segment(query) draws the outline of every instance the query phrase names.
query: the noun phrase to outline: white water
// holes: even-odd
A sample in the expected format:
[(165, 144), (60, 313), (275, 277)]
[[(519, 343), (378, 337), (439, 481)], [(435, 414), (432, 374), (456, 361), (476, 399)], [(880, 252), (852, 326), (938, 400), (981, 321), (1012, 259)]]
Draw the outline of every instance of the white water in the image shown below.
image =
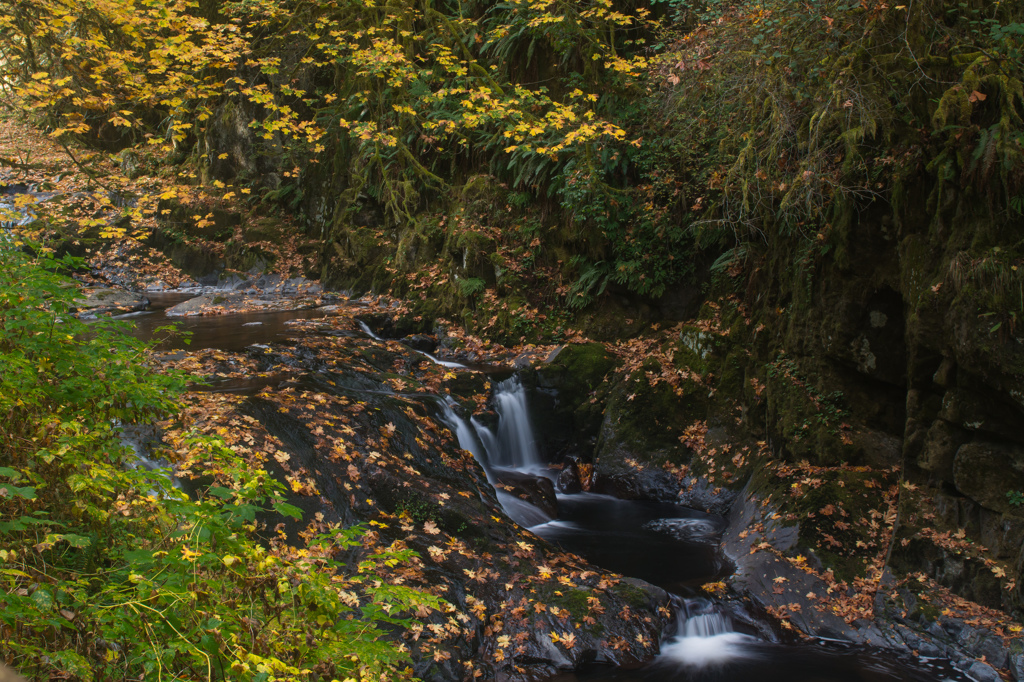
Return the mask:
[(525, 471), (539, 466), (540, 460), (527, 410), (525, 390), (517, 379), (513, 378), (496, 384), (494, 392), (495, 406), (499, 418), (497, 435), (475, 418), (468, 421), (456, 412), (454, 400), (449, 396), (442, 402), (443, 418), (452, 430), (461, 448), (470, 452), (483, 467), (489, 481), (496, 486), (496, 496), (505, 513), (519, 525), (528, 528), (551, 521), (551, 517), (539, 508), (502, 490), (494, 468), (501, 468)]
[(755, 656), (747, 646), (757, 640), (739, 633), (731, 632), (705, 637), (686, 637), (665, 643), (662, 647), (659, 659), (664, 663), (670, 662), (693, 667), (706, 667), (712, 665), (717, 665), (740, 658), (749, 658)]
[[(497, 434), (489, 434), (489, 438), (481, 435), (480, 439), (486, 444), (490, 441), (493, 445), (488, 451), (488, 464), (525, 471), (537, 469), (542, 464), (536, 444), (535, 436), (529, 417), (525, 388), (517, 376), (514, 376), (495, 385), (494, 393), (495, 409), (498, 415), (498, 423)], [(487, 430), (477, 423), (478, 431)]]
[[(495, 385), (493, 399), (498, 418), (497, 428), (494, 432), (474, 417), (467, 421), (453, 409), (455, 403), (449, 396), (443, 404), (444, 418), (452, 429), (461, 447), (471, 452), (482, 465), (493, 483), (492, 471), (502, 468), (535, 473), (542, 465), (529, 415), (526, 389), (516, 375)], [(730, 618), (704, 599), (679, 604), (677, 634), (663, 643), (658, 662), (663, 665), (698, 669), (721, 665), (734, 660), (756, 658), (757, 653), (750, 645), (758, 642), (755, 638), (734, 631)], [(535, 506), (503, 491), (498, 487), (497, 498), (507, 515), (520, 525), (537, 531), (554, 527), (572, 528), (573, 524), (551, 518)], [(715, 529), (706, 522), (688, 519), (660, 519), (656, 529), (675, 535), (702, 535)]]
[(443, 418), (456, 437), (459, 447), (470, 452), (478, 462), (484, 462), (486, 451), (477, 438), (477, 430), (454, 410), (455, 401), (450, 396), (446, 396), (442, 402)]
[[(728, 661), (740, 658), (750, 658), (756, 655), (749, 647), (757, 639), (734, 631), (730, 619), (720, 611), (710, 610), (713, 606), (703, 601), (690, 601), (676, 613), (680, 620), (677, 636), (663, 644), (659, 658), (660, 663), (672, 663), (692, 667), (704, 667), (723, 664)], [(702, 611), (688, 616), (689, 611), (698, 609)]]
[(381, 342), (385, 342), (385, 340), (375, 334), (367, 324), (361, 320), (357, 320), (357, 323), (363, 332), (372, 339)]

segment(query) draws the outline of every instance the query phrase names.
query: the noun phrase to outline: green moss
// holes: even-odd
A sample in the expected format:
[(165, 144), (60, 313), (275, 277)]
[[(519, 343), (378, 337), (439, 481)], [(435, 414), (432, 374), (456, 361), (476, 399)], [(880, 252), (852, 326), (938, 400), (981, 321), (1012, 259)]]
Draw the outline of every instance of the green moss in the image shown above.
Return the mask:
[(571, 380), (578, 385), (579, 389), (588, 392), (595, 390), (601, 383), (610, 370), (617, 366), (618, 361), (606, 348), (603, 344), (594, 343), (565, 346), (560, 352), (552, 365), (563, 369)]
[[(604, 625), (599, 622), (590, 624), (584, 623), (584, 618), (592, 613), (587, 599), (595, 595), (589, 589), (577, 588), (559, 588), (555, 586), (545, 585), (537, 589), (537, 599), (542, 603), (555, 606), (560, 609), (568, 611), (572, 623), (581, 625), (581, 629), (586, 633), (593, 636), (600, 636), (605, 630)], [(645, 601), (639, 608), (646, 607)]]
[(612, 390), (605, 413), (605, 426), (597, 447), (602, 467), (618, 467), (622, 465), (618, 460), (625, 457), (631, 457), (644, 464), (660, 466), (668, 462), (679, 464), (689, 463), (690, 453), (679, 441), (680, 430), (697, 420), (705, 419), (707, 415), (707, 390), (691, 382), (686, 382), (680, 387), (682, 395), (678, 395), (673, 387), (664, 381), (652, 387), (645, 375), (638, 371), (616, 385)]
[(652, 598), (648, 592), (634, 585), (624, 582), (620, 582), (614, 587), (613, 592), (622, 598), (633, 608), (637, 610), (643, 610), (649, 607)]

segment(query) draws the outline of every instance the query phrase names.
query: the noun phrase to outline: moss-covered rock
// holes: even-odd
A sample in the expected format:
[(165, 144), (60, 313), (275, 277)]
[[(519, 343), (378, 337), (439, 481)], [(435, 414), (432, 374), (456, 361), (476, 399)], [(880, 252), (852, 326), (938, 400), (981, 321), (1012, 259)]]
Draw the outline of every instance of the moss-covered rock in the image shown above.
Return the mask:
[(531, 417), (535, 428), (549, 449), (563, 456), (574, 455), (590, 460), (600, 427), (610, 373), (619, 363), (618, 359), (608, 351), (603, 343), (565, 345), (545, 362), (537, 365), (529, 372), (524, 373), (524, 380), (535, 389), (536, 400), (532, 401)]
[(983, 441), (974, 441), (963, 445), (957, 450), (953, 467), (954, 481), (958, 490), (988, 509), (999, 512), (1024, 515), (1024, 509), (1018, 505), (1011, 504), (1007, 495), (1024, 491), (1024, 448)]

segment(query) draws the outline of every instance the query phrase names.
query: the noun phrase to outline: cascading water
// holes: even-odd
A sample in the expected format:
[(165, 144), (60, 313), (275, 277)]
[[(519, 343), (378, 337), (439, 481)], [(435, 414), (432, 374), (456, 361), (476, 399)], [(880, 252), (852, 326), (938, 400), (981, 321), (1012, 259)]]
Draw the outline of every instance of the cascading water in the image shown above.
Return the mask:
[(493, 464), (518, 469), (529, 469), (539, 466), (541, 462), (527, 408), (526, 390), (518, 376), (514, 376), (496, 385), (494, 396), (497, 412), (499, 417), (497, 441), (500, 446), (498, 457)]
[(754, 638), (734, 631), (731, 618), (706, 600), (687, 600), (677, 607), (677, 634), (663, 644), (659, 661), (662, 665), (673, 663), (696, 668), (723, 663), (727, 660), (756, 657), (755, 650), (750, 646), (758, 641)]
[(487, 467), (497, 467), (525, 471), (536, 471), (542, 464), (536, 443), (536, 439), (529, 417), (526, 395), (526, 389), (517, 375), (495, 384), (493, 397), (498, 420), (497, 433), (493, 432), (477, 420), (471, 421), (478, 439), (486, 450), (486, 458), (481, 462)]
[(478, 462), (483, 461), (486, 450), (477, 438), (477, 429), (455, 411), (455, 401), (448, 395), (441, 403), (445, 423), (452, 429), (460, 448), (469, 451)]
[[(500, 477), (517, 468), (520, 480), (543, 476), (536, 438), (528, 416), (527, 391), (517, 377), (495, 384), (493, 402), (498, 415), (498, 426), (490, 430), (481, 420), (460, 414), (453, 399), (439, 401), (444, 422), (451, 428), (461, 447), (473, 453), (495, 484), (498, 499), (511, 518), (534, 533), (606, 569), (646, 580), (677, 594), (692, 594), (692, 588), (730, 571), (717, 549), (725, 519), (667, 503), (623, 500), (593, 493), (558, 495), (557, 518), (553, 523), (539, 508), (504, 491)], [(642, 670), (576, 672), (579, 682), (662, 682), (734, 682), (935, 682), (939, 680), (970, 680), (936, 661), (909, 663), (879, 656), (876, 650), (829, 642), (810, 643), (794, 646), (775, 644), (754, 618), (735, 604), (722, 605), (708, 599), (673, 599), (677, 631), (667, 634), (656, 662)], [(247, 345), (257, 340), (251, 326), (245, 330)], [(208, 326), (218, 321), (205, 318), (199, 321)]]
[[(510, 448), (506, 449), (494, 433), (475, 419), (468, 421), (457, 413), (454, 408), (454, 401), (449, 397), (442, 402), (443, 418), (452, 430), (460, 447), (472, 453), (476, 459), (483, 467), (490, 483), (495, 486), (496, 496), (506, 514), (518, 524), (524, 527), (531, 527), (551, 521), (551, 517), (533, 505), (510, 494), (503, 489), (494, 467), (490, 463), (505, 456)], [(522, 406), (511, 410), (512, 418), (525, 417), (525, 393), (521, 396)], [(519, 424), (514, 430), (529, 429), (528, 420), (525, 425)], [(499, 434), (502, 433), (501, 425), (502, 411), (499, 410)], [(507, 459), (515, 459), (515, 451)], [(532, 440), (532, 430), (528, 434)], [(502, 381), (499, 387), (507, 383)]]

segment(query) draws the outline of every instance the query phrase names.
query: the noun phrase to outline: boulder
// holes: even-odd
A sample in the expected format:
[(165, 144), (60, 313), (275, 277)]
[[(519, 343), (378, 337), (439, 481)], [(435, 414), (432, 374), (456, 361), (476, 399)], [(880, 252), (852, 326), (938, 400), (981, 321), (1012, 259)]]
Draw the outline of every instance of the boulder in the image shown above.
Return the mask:
[(167, 317), (186, 317), (212, 315), (269, 312), (278, 312), (316, 308), (322, 303), (321, 299), (310, 297), (259, 297), (237, 292), (217, 292), (200, 295), (166, 310)]
[(959, 491), (985, 507), (994, 511), (1024, 516), (1024, 508), (1011, 504), (1008, 498), (1008, 493), (1024, 491), (1024, 448), (987, 441), (974, 441), (961, 446), (957, 451), (954, 463), (954, 483)]
[(962, 428), (942, 419), (938, 419), (933, 422), (926, 435), (920, 452), (917, 458), (917, 464), (924, 470), (934, 473), (946, 481), (952, 481), (954, 462), (958, 449), (965, 443), (970, 440), (970, 434)]
[(516, 470), (500, 468), (493, 468), (490, 474), (496, 488), (532, 505), (540, 510), (550, 518), (556, 518), (558, 510), (554, 484), (547, 478)]
[(80, 315), (84, 316), (114, 313), (132, 312), (144, 309), (150, 303), (147, 298), (139, 294), (121, 289), (105, 288), (83, 290), (84, 297), (75, 300)]

